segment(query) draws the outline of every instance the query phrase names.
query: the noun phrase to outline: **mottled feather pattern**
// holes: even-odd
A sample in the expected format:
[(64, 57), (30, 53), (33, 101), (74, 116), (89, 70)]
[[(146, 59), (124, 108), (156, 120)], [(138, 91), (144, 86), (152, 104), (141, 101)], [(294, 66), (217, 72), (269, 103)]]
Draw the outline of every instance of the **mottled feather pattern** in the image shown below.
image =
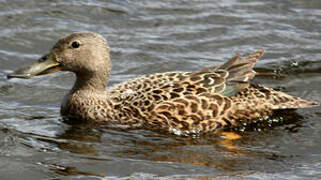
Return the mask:
[[(135, 78), (115, 86), (106, 91), (102, 100), (87, 98), (82, 98), (81, 107), (90, 107), (87, 109), (79, 109), (76, 100), (70, 106), (70, 111), (66, 114), (80, 114), (82, 119), (118, 124), (131, 128), (145, 128), (154, 130), (171, 132), (177, 134), (184, 135), (213, 132), (219, 131), (226, 127), (232, 128), (240, 126), (244, 123), (249, 123), (253, 120), (271, 115), (274, 109), (298, 108), (303, 107), (314, 106), (310, 102), (299, 98), (293, 97), (284, 93), (263, 87), (250, 85), (249, 81), (255, 76), (254, 65), (263, 54), (263, 50), (260, 50), (240, 59), (240, 54), (234, 57), (225, 63), (195, 72), (170, 72), (147, 75)], [(89, 97), (97, 97), (95, 94)], [(229, 92), (230, 88), (233, 93)]]

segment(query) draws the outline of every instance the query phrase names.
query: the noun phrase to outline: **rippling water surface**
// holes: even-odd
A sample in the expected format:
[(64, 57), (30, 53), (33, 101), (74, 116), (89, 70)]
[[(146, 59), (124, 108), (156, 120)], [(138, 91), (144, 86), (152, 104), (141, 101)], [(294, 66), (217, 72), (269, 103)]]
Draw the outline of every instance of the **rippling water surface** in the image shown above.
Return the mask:
[(280, 89), (291, 94), (320, 101), (321, 93), (321, 0), (276, 0), (272, 1), (240, 0), (201, 1), (197, 0), (160, 0), (156, 1), (144, 0), (135, 1), (123, 0), (104, 1), (100, 0), (72, 1), (44, 0), (0, 0), (0, 168), (0, 179), (98, 179), (109, 178), (138, 179), (182, 179), (189, 178), (214, 179), (321, 179), (321, 107), (299, 110), (295, 112), (282, 113), (273, 119), (279, 121), (265, 126), (258, 126), (241, 133), (242, 138), (234, 141), (216, 137), (188, 138), (163, 135), (147, 131), (124, 131), (79, 124), (70, 125), (64, 122), (59, 115), (59, 108), (62, 98), (75, 80), (71, 73), (60, 73), (23, 80), (17, 79), (7, 80), (4, 75), (21, 66), (30, 63), (48, 51), (58, 38), (71, 32), (80, 31), (92, 31), (100, 33), (109, 40), (113, 62), (113, 71), (110, 81), (110, 85), (144, 74), (169, 71), (190, 71), (219, 63), (240, 52), (248, 53), (263, 47), (267, 52), (257, 66), (258, 70), (266, 72), (279, 72), (285, 74), (286, 78), (259, 78), (257, 81), (271, 87)]

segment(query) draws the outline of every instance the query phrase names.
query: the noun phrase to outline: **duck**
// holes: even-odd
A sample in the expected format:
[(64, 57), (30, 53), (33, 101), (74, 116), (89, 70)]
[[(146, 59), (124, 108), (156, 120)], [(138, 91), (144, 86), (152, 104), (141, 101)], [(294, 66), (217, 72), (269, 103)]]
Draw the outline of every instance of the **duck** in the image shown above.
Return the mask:
[(30, 65), (17, 70), (6, 76), (10, 78), (26, 78), (53, 73), (60, 71), (68, 71), (74, 73), (76, 77), (75, 83), (71, 89), (65, 96), (62, 101), (60, 113), (64, 117), (81, 121), (117, 125), (128, 128), (148, 129), (182, 135), (219, 132), (223, 129), (238, 127), (244, 124), (253, 122), (258, 119), (265, 119), (272, 115), (274, 111), (282, 109), (295, 109), (319, 106), (318, 102), (306, 100), (299, 97), (292, 96), (283, 92), (259, 85), (255, 85), (250, 81), (258, 74), (252, 69), (264, 53), (263, 48), (245, 56), (238, 54), (225, 62), (193, 72), (167, 72), (143, 75), (106, 89), (111, 72), (112, 66), (108, 42), (102, 35), (92, 32), (75, 32), (60, 38), (49, 52)]

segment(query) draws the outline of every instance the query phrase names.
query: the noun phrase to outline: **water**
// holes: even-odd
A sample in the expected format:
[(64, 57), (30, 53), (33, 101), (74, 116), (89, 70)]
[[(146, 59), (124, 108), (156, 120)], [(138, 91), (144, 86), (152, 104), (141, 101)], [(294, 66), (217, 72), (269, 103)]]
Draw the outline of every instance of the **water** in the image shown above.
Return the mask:
[(266, 72), (279, 72), (285, 74), (286, 78), (259, 78), (257, 81), (271, 87), (308, 99), (320, 101), (321, 93), (320, 79), (321, 67), (321, 1), (317, 0), (304, 1), (294, 0), (255, 1), (235, 0), (214, 1), (182, 0), (137, 1), (121, 0), (104, 1), (100, 0), (72, 1), (42, 0), (0, 0), (0, 158), (0, 179), (111, 179), (183, 179), (187, 178), (212, 179), (321, 179), (321, 108), (302, 109), (295, 112), (284, 112), (271, 119), (279, 121), (268, 125), (264, 124), (247, 128), (241, 139), (232, 141), (217, 137), (187, 138), (163, 135), (144, 130), (125, 131), (81, 124), (69, 124), (63, 121), (59, 114), (59, 108), (62, 98), (75, 80), (71, 73), (60, 73), (24, 80), (17, 79), (7, 80), (4, 75), (20, 66), (28, 64), (48, 51), (58, 38), (71, 32), (80, 31), (93, 31), (103, 34), (109, 41), (113, 62), (113, 70), (110, 85), (144, 74), (171, 71), (192, 71), (221, 62), (240, 52), (249, 53), (263, 47), (267, 52), (257, 66), (258, 70)]

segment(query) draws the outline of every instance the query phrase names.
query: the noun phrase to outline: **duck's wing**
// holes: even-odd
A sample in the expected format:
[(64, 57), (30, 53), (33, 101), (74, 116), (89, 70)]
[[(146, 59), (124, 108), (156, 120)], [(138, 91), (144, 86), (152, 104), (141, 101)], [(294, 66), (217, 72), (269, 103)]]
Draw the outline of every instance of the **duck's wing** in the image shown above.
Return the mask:
[(240, 54), (221, 64), (200, 70), (200, 71), (188, 74), (178, 81), (171, 85), (167, 85), (160, 88), (163, 92), (169, 92), (169, 94), (175, 96), (157, 103), (152, 109), (151, 123), (156, 127), (165, 126), (171, 127), (173, 132), (178, 132), (184, 134), (194, 132), (209, 132), (224, 126), (233, 124), (233, 120), (227, 117), (233, 105), (233, 102), (230, 97), (236, 95), (237, 93), (250, 86), (250, 81), (255, 75), (253, 68), (255, 64), (263, 54), (264, 50), (260, 50), (242, 58), (240, 58)]
[(198, 94), (203, 92), (222, 93), (223, 95), (230, 96), (243, 89), (248, 86), (249, 81), (255, 76), (255, 72), (253, 68), (255, 64), (263, 54), (264, 50), (259, 50), (240, 59), (241, 53), (235, 56), (229, 60), (216, 66), (208, 67), (196, 72), (173, 72), (159, 73), (138, 77), (119, 84), (107, 91), (112, 94), (120, 94), (131, 91), (144, 93), (153, 90), (170, 91), (172, 90), (181, 92), (185, 88), (187, 93)]
[(259, 50), (246, 56), (242, 58), (240, 53), (229, 60), (216, 66), (205, 68), (197, 72), (192, 73), (187, 76), (180, 82), (176, 82), (175, 86), (180, 87), (191, 87), (195, 86), (195, 88), (190, 88), (189, 91), (195, 92), (192, 94), (199, 94), (200, 90), (203, 92), (218, 93), (224, 96), (230, 97), (234, 95), (243, 89), (249, 87), (250, 82), (254, 77), (256, 73), (253, 69), (254, 65), (260, 58), (264, 54), (264, 50)]
[[(207, 68), (197, 72), (189, 73), (174, 72), (166, 73), (160, 73), (139, 77), (125, 82), (109, 90), (108, 93), (115, 98), (110, 98), (113, 100), (114, 108), (119, 108), (118, 112), (126, 113), (127, 117), (133, 114), (140, 119), (150, 119), (148, 122), (150, 126), (155, 125), (156, 130), (162, 126), (167, 127), (174, 126), (176, 120), (180, 122), (178, 126), (186, 126), (191, 123), (193, 127), (197, 126), (196, 130), (208, 131), (204, 128), (212, 129), (215, 126), (223, 126), (230, 123), (228, 121), (218, 119), (231, 108), (232, 103), (229, 97), (237, 93), (243, 89), (249, 86), (249, 81), (254, 77), (255, 73), (252, 69), (258, 58), (262, 56), (263, 51), (258, 51), (250, 55), (240, 59), (240, 54), (236, 56), (224, 63), (213, 67)], [(211, 122), (210, 119), (217, 119)]]
[(262, 57), (264, 53), (264, 52), (263, 48), (259, 50), (254, 52), (242, 58), (239, 58), (243, 55), (242, 54), (238, 54), (229, 60), (218, 65), (210, 67), (205, 68), (199, 71), (202, 72), (214, 72), (218, 70), (223, 70), (228, 71), (228, 80), (231, 81), (238, 81), (247, 82), (252, 79), (256, 74), (256, 73), (253, 69), (254, 66), (258, 60)]
[(167, 100), (188, 95), (198, 95), (202, 93), (214, 93), (223, 96), (229, 97), (234, 95), (243, 89), (249, 87), (249, 82), (255, 75), (253, 68), (254, 65), (263, 54), (264, 50), (260, 50), (240, 59), (240, 54), (221, 64), (201, 70), (197, 72), (189, 73), (176, 72), (160, 73), (144, 76), (129, 80), (114, 87), (109, 90), (108, 93), (120, 101), (131, 102), (138, 102), (140, 105), (143, 101), (147, 104), (157, 104)]

